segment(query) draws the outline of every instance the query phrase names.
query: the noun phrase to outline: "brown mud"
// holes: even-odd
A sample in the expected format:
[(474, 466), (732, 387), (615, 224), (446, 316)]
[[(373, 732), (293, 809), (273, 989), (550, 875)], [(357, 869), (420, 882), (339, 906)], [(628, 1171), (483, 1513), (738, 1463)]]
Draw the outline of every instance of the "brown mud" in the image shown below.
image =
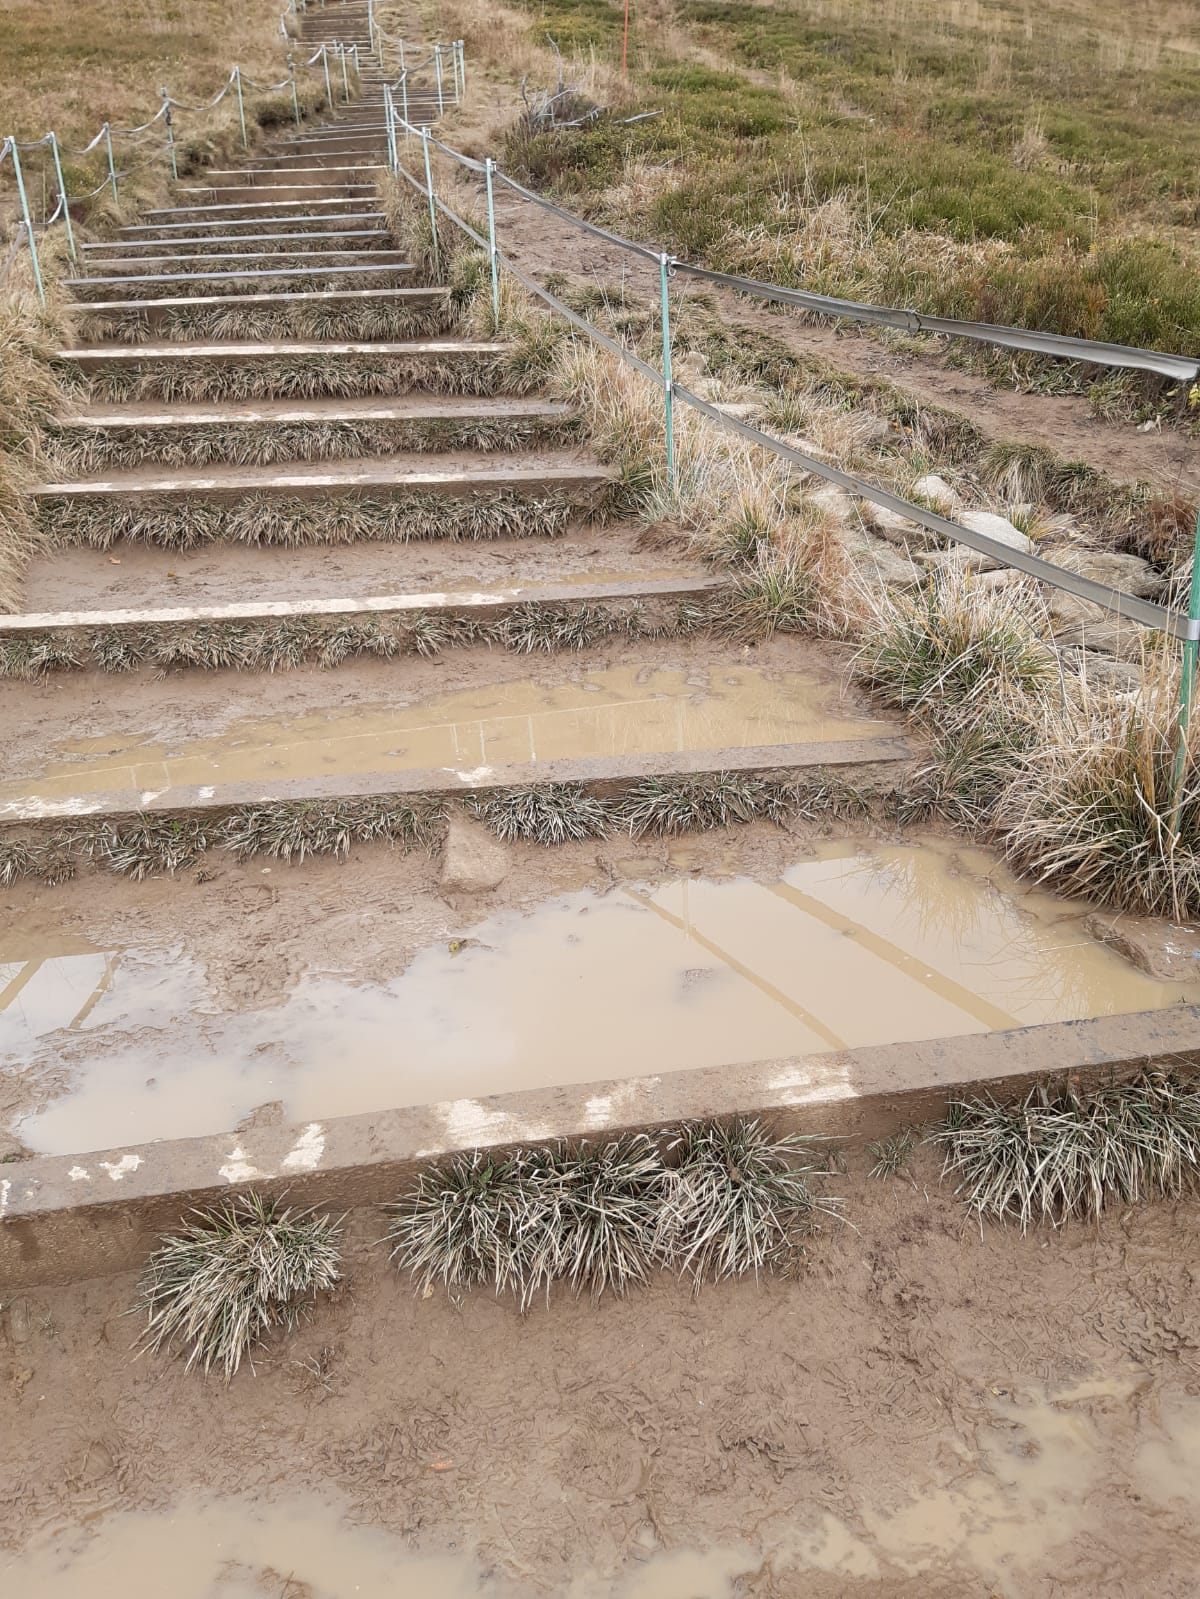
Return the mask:
[(840, 1178), (850, 1221), (815, 1239), (793, 1277), (688, 1290), (668, 1281), (599, 1305), (560, 1296), (524, 1316), (487, 1294), (419, 1300), (386, 1264), (381, 1214), (355, 1215), (347, 1288), (290, 1342), (267, 1351), (227, 1389), (165, 1356), (131, 1360), (133, 1279), (118, 1278), (22, 1296), (0, 1319), (0, 1420), (12, 1469), (1, 1484), (0, 1588), (14, 1593), (200, 1599), (190, 1574), (224, 1562), (222, 1592), (246, 1599), (324, 1599), (391, 1594), (380, 1560), (420, 1556), (441, 1586), (422, 1586), (420, 1564), (400, 1565), (414, 1599), (784, 1599), (1097, 1599), (1191, 1599), (1200, 1551), (1200, 1308), (1195, 1279), (1200, 1207), (1150, 1204), (1053, 1237), (989, 1228), (981, 1239), (922, 1154), (908, 1176), (884, 1182)]

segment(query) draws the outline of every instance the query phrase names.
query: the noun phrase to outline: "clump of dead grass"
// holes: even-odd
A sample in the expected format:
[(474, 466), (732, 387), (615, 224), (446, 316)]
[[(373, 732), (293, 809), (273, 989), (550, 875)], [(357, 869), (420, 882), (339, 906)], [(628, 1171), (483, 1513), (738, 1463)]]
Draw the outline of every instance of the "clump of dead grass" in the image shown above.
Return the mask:
[(250, 1351), (277, 1330), (293, 1331), (321, 1293), (331, 1292), (341, 1280), (341, 1222), (312, 1211), (294, 1211), (252, 1193), (196, 1215), (179, 1234), (163, 1240), (150, 1258), (141, 1285), (136, 1310), (147, 1317), (140, 1344), (151, 1352), (180, 1345), (187, 1350), (186, 1369), (218, 1370), (228, 1383)]

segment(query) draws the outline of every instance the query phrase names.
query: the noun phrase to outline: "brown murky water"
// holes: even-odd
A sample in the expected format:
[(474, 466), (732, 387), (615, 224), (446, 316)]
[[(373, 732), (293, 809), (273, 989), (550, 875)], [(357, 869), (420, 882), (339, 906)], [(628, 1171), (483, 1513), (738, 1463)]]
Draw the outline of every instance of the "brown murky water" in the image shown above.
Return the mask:
[[(874, 1582), (964, 1572), (996, 1599), (1029, 1594), (1062, 1551), (1095, 1530), (1091, 1499), (1111, 1469), (1109, 1432), (1133, 1421), (1138, 1442), (1121, 1464), (1131, 1497), (1147, 1513), (1193, 1518), (1200, 1508), (1200, 1399), (1177, 1392), (1143, 1409), (1153, 1379), (1131, 1365), (1126, 1374), (1072, 1386), (996, 1386), (983, 1390), (970, 1434), (960, 1433), (919, 1485), (906, 1480), (855, 1494), (856, 1512), (846, 1519), (800, 1504), (791, 1516), (757, 1524), (752, 1545), (653, 1551), (615, 1577), (580, 1566), (561, 1591), (562, 1599), (730, 1599), (743, 1590), (739, 1579), (770, 1578), (769, 1592), (803, 1592), (806, 1572)], [(383, 1529), (348, 1523), (343, 1506), (316, 1495), (277, 1502), (191, 1499), (168, 1511), (115, 1513), (84, 1526), (48, 1529), (18, 1556), (0, 1556), (0, 1590), (37, 1599), (162, 1599), (273, 1599), (294, 1594), (309, 1599), (394, 1599), (524, 1599), (532, 1591), (466, 1554), (422, 1554)]]
[(472, 687), (381, 710), (354, 707), (289, 717), (240, 719), (219, 737), (166, 743), (108, 735), (61, 743), (63, 759), (49, 762), (39, 775), (0, 784), (0, 801), (57, 798), (131, 787), (158, 794), (180, 787), (445, 768), (462, 772), (555, 759), (595, 757), (860, 738), (892, 731), (887, 726), (838, 711), (835, 686), (806, 673), (767, 674), (751, 667), (692, 672), (629, 666), (595, 671), (564, 682), (512, 681)]
[[(281, 1100), (288, 1120), (309, 1120), (492, 1093), (1020, 1026), (1200, 1001), (1200, 985), (1154, 981), (1087, 935), (1079, 908), (1018, 884), (989, 853), (931, 838), (922, 843), (868, 848), (854, 841), (829, 842), (772, 880), (676, 878), (561, 894), (528, 911), (507, 910), (462, 926), (459, 938), (420, 949), (390, 980), (369, 984), (329, 970), (304, 974), (281, 1003), (231, 1013), (217, 1006), (201, 966), (180, 948), (97, 949), (42, 932), (11, 932), (0, 944), (0, 1069), (23, 1072), (34, 1086), (13, 1129), (31, 1149), (70, 1154), (148, 1140), (227, 1131), (257, 1105)], [(674, 858), (686, 869), (690, 845), (684, 840)]]
[[(413, 1554), (406, 1541), (381, 1530), (349, 1524), (335, 1505), (314, 1496), (270, 1505), (233, 1499), (187, 1503), (169, 1512), (116, 1514), (94, 1526), (46, 1535), (23, 1555), (0, 1563), (3, 1591), (32, 1599), (156, 1599), (378, 1599), (522, 1599), (530, 1591), (488, 1572), (470, 1556)], [(656, 1554), (626, 1579), (608, 1583), (585, 1573), (569, 1589), (570, 1599), (732, 1599), (734, 1578), (760, 1563), (746, 1552), (716, 1550)]]

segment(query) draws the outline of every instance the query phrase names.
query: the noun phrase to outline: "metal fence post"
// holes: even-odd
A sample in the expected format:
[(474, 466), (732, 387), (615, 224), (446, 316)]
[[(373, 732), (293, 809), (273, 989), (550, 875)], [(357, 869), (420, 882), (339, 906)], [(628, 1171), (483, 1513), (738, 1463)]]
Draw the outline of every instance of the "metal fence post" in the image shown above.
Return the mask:
[(119, 204), (119, 198), (117, 178), (115, 168), (110, 125), (106, 122), (103, 129), (105, 137), (108, 168), (114, 203)]
[(462, 94), (465, 96), (467, 84), (466, 79), (465, 54), (465, 40), (459, 39), (458, 44)]
[(466, 88), (465, 69), (464, 40), (458, 39), (455, 45), (456, 73), (456, 94), (459, 101), (464, 97)]
[[(1183, 785), (1186, 777), (1193, 715), (1197, 670), (1200, 665), (1200, 640), (1187, 639), (1184, 641), (1177, 736), (1178, 740), (1174, 775), (1175, 801), (1173, 813), (1172, 830), (1177, 839), (1179, 834), (1183, 799)], [(1189, 621), (1200, 622), (1200, 512), (1198, 510), (1189, 601)]]
[(240, 66), (233, 67), (233, 75), (237, 96), (241, 138), (244, 150), (248, 150), (248, 144), (243, 89)]
[(499, 275), (494, 206), (493, 175), (495, 162), (489, 156), (485, 163), (486, 186), (489, 238), (489, 250), (492, 290), (494, 329), (498, 334), (500, 327)]
[(326, 109), (331, 110), (333, 105), (332, 89), (328, 56), (328, 43), (322, 42), (321, 52), (324, 74), (326, 97)]
[(403, 118), (405, 125), (405, 133), (406, 141), (408, 136), (409, 112), (409, 106), (407, 82), (408, 71), (404, 69), (400, 76), (400, 83), (402, 98)]
[(288, 60), (289, 74), (295, 125), (300, 128), (301, 118), (296, 79), (296, 69), (293, 56), (289, 53)]
[(350, 104), (350, 94), (347, 61), (347, 50), (344, 44), (340, 46), (340, 53), (343, 87), (343, 104)]
[(398, 41), (399, 47), (399, 64), (402, 72), (406, 71), (405, 43), (402, 36)]
[(73, 262), (77, 262), (78, 256), (61, 162), (59, 144), (56, 136), (52, 130), (49, 135), (56, 174), (70, 256)]
[(421, 131), (429, 208), (435, 276), (440, 276), (440, 253), (429, 144), (430, 130), (425, 126)]
[(18, 149), (14, 139), (10, 146), (27, 243), (30, 253), (38, 296), (42, 305), (46, 305), (46, 296), (28, 203)]
[(434, 49), (436, 84), (439, 118), (444, 115), (444, 97), (443, 82), (442, 49), (441, 44), (435, 44)]
[(668, 286), (669, 256), (665, 253), (660, 255), (660, 287), (666, 442), (667, 472), (668, 487), (673, 490), (675, 486), (675, 451), (673, 409), (673, 387)]
[(393, 174), (398, 176), (399, 168), (398, 152), (396, 137), (395, 110), (391, 87), (385, 84), (384, 89), (384, 100), (389, 156), (389, 165)]
[(167, 145), (172, 177), (173, 181), (177, 181), (178, 175), (172, 113), (168, 91), (164, 88), (160, 91), (165, 110), (164, 117), (167, 139)]

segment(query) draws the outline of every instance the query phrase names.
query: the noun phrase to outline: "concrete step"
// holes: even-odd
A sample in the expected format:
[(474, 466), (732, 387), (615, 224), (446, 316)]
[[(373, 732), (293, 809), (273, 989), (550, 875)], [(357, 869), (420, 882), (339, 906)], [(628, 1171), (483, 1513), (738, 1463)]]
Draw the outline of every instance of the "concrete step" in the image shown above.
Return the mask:
[[(243, 246), (258, 245), (266, 247), (257, 253), (268, 256), (281, 252), (290, 255), (307, 255), (312, 245), (320, 246), (313, 253), (375, 253), (377, 246), (387, 247), (391, 242), (391, 235), (382, 228), (358, 228), (339, 231), (329, 228), (315, 228), (310, 231), (251, 232), (240, 234), (222, 233), (112, 240), (99, 244), (82, 246), (89, 254), (87, 259), (103, 267), (109, 267), (115, 260), (148, 263), (158, 260), (185, 259), (209, 260), (235, 254)], [(204, 246), (203, 250), (190, 255), (173, 255), (186, 246)]]
[[(92, 257), (90, 262), (112, 276), (69, 280), (76, 283), (111, 283), (168, 280), (183, 274), (173, 273), (142, 277), (148, 267), (160, 265), (172, 268), (188, 266), (211, 267), (216, 274), (226, 267), (230, 271), (260, 266), (277, 269), (266, 273), (272, 277), (295, 268), (310, 266), (315, 268), (362, 265), (405, 266), (405, 252), (387, 248), (340, 249), (206, 252), (177, 254), (106, 257)], [(387, 242), (391, 236), (381, 232), (366, 236)]]
[(112, 294), (127, 289), (135, 296), (148, 284), (168, 289), (181, 289), (194, 284), (212, 285), (235, 292), (243, 287), (251, 291), (265, 280), (301, 287), (308, 283), (322, 289), (332, 277), (366, 284), (372, 279), (392, 278), (413, 271), (412, 265), (401, 260), (363, 262), (352, 259), (346, 262), (317, 264), (288, 268), (278, 265), (228, 268), (202, 272), (127, 273), (116, 276), (92, 276), (64, 280), (67, 287), (78, 291)]
[(500, 490), (526, 495), (587, 492), (607, 488), (616, 478), (614, 470), (569, 452), (542, 452), (533, 457), (509, 456), (498, 462), (492, 457), (448, 453), (436, 458), (400, 455), (336, 462), (294, 463), (288, 467), (214, 465), (203, 473), (136, 471), (115, 473), (105, 478), (42, 483), (31, 490), (36, 499), (68, 503), (115, 501), (167, 503), (214, 502), (235, 503), (249, 496), (278, 496), (308, 500), (353, 496), (396, 496), (419, 492), (453, 498)]
[(280, 169), (266, 168), (209, 169), (205, 175), (210, 181), (205, 186), (205, 192), (217, 190), (222, 192), (264, 189), (268, 190), (318, 187), (322, 189), (367, 188), (369, 180), (362, 174), (385, 170), (386, 163), (378, 157), (347, 165), (318, 164)]
[[(147, 216), (163, 217), (163, 222), (129, 222), (119, 232), (145, 236), (151, 240), (167, 240), (174, 231), (194, 242), (206, 229), (223, 237), (227, 228), (231, 239), (240, 228), (248, 235), (255, 226), (261, 238), (276, 237), (283, 232), (345, 231), (351, 225), (373, 224), (375, 228), (387, 220), (382, 212), (367, 206), (349, 206), (345, 200), (317, 200), (321, 211), (308, 211), (300, 206), (277, 211), (271, 206), (210, 206), (211, 216), (197, 216), (187, 208), (170, 211), (147, 211)], [(244, 208), (251, 216), (239, 214)], [(130, 238), (130, 243), (138, 243), (138, 238)]]
[(85, 407), (60, 417), (47, 432), (47, 456), (61, 476), (139, 467), (155, 462), (174, 467), (206, 466), (215, 462), (250, 462), (259, 465), (420, 451), (525, 449), (562, 441), (572, 430), (572, 411), (566, 403), (533, 397), (478, 398), (417, 391), (406, 396), (207, 403), (130, 403)]
[(311, 147), (304, 152), (260, 154), (256, 158), (256, 172), (272, 172), (276, 178), (296, 172), (331, 171), (352, 167), (360, 171), (386, 165), (387, 138), (382, 134), (356, 145), (341, 143), (320, 147)]
[(191, 187), (181, 186), (176, 191), (179, 198), (189, 200), (191, 204), (175, 208), (178, 215), (232, 212), (242, 215), (268, 212), (279, 206), (293, 204), (338, 204), (348, 207), (370, 204), (376, 197), (377, 191), (373, 182), (344, 182), (340, 180), (332, 183), (252, 183), (239, 185)]
[(146, 223), (121, 231), (153, 232), (164, 227), (226, 226), (230, 223), (284, 225), (290, 220), (309, 223), (319, 218), (340, 222), (383, 219), (383, 213), (371, 207), (374, 186), (368, 185), (369, 194), (308, 195), (290, 198), (260, 198), (255, 201), (228, 201), (221, 203), (181, 206), (147, 211), (144, 216), (156, 219), (156, 228)]

